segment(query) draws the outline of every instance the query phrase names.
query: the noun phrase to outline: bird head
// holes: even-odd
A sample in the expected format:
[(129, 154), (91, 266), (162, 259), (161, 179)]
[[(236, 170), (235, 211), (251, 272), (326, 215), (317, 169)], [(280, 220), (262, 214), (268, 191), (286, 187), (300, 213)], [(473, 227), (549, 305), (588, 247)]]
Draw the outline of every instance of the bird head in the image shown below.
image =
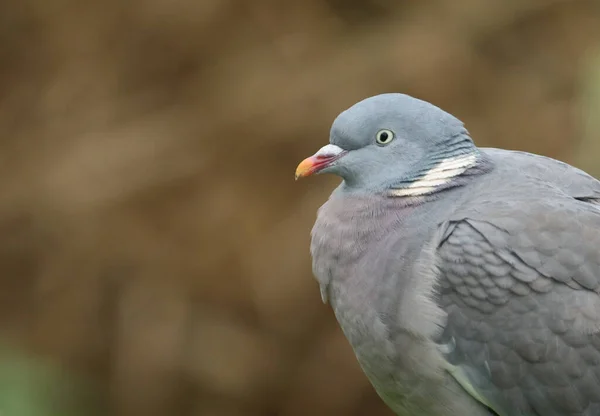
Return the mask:
[[(391, 93), (374, 96), (359, 102), (337, 116), (331, 128), (329, 143), (301, 162), (296, 169), (296, 179), (315, 174), (328, 173), (340, 176), (348, 189), (374, 191), (413, 186), (424, 178), (433, 184), (431, 172), (444, 171), (443, 166), (450, 166), (453, 174), (473, 162), (477, 151), (462, 122), (450, 114), (431, 104), (404, 94)], [(444, 182), (444, 174), (435, 174), (436, 184)]]

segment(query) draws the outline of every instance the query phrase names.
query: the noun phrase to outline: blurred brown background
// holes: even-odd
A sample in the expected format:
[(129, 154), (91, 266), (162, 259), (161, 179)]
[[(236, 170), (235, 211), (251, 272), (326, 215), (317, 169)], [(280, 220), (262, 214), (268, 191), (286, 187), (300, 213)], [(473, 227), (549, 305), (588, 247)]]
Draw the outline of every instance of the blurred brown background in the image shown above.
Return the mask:
[(0, 5), (0, 337), (7, 352), (0, 356), (0, 414), (10, 416), (71, 414), (224, 416), (389, 415), (366, 381), (312, 278), (307, 244), (316, 211), (338, 180), (324, 177), (293, 183), (295, 165), (327, 142), (330, 123), (339, 112), (364, 97), (394, 90), (429, 100), (463, 119), (478, 144), (527, 150), (562, 159), (600, 174), (600, 1), (486, 0), (393, 1), (389, 0), (255, 0), (105, 0), (1, 0)]

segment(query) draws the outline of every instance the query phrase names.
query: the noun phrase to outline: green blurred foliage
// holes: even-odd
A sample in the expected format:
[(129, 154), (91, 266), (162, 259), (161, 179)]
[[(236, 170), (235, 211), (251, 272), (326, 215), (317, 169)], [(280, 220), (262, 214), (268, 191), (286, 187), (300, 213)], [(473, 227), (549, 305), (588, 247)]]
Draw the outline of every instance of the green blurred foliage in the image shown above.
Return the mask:
[(0, 346), (0, 416), (79, 416), (83, 415), (98, 416), (105, 414), (99, 401), (92, 404), (89, 386), (77, 377), (38, 357), (24, 353), (19, 349), (5, 346)]
[(582, 105), (584, 109), (583, 114), (581, 141), (578, 146), (575, 159), (575, 164), (600, 179), (600, 50), (593, 50), (590, 54), (589, 60), (584, 66), (584, 74), (582, 77)]

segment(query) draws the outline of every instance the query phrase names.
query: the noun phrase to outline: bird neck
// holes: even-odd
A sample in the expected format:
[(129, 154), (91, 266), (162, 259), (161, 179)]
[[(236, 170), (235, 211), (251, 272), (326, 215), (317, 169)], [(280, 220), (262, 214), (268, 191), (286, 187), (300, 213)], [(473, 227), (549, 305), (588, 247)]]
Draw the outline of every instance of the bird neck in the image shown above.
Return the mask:
[(430, 153), (425, 163), (420, 163), (420, 169), (408, 177), (391, 185), (386, 192), (387, 196), (404, 198), (421, 197), (435, 194), (441, 191), (464, 185), (469, 181), (467, 177), (488, 171), (488, 165), (483, 155), (473, 143), (468, 135), (462, 134), (450, 138), (441, 146), (439, 151)]

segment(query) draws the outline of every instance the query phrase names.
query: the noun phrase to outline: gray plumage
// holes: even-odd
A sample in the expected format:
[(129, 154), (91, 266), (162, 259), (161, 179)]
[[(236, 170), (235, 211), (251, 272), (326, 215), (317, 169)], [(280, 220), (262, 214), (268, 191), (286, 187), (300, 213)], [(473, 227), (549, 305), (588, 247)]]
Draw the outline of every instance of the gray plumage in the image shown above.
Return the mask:
[[(318, 171), (340, 175), (343, 181), (319, 211), (312, 233), (311, 251), (314, 271), (324, 300), (328, 300), (364, 371), (383, 400), (398, 415), (600, 416), (600, 182), (578, 169), (552, 159), (521, 152), (475, 147), (461, 121), (431, 104), (400, 94), (385, 94), (366, 99), (340, 114), (332, 125), (329, 150), (320, 152), (331, 160)], [(376, 139), (393, 134), (392, 141), (377, 144)]]

